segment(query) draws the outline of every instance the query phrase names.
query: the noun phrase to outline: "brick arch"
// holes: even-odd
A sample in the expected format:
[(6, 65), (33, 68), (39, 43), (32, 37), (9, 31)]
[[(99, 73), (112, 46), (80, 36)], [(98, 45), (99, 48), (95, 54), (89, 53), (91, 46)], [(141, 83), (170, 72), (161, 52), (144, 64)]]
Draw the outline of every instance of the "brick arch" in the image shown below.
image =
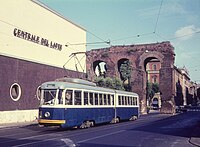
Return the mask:
[(120, 76), (120, 80), (121, 78), (120, 67), (123, 62), (124, 64), (124, 61), (129, 61), (130, 63), (130, 60), (126, 58), (122, 58), (118, 60), (117, 63), (118, 72)]
[(158, 59), (162, 65), (164, 57), (164, 56), (161, 52), (157, 51), (149, 51), (145, 50), (138, 59), (139, 59), (139, 66), (141, 70), (142, 74), (139, 75), (141, 76), (137, 77), (142, 79), (142, 81), (140, 81), (140, 84), (143, 85), (139, 91), (139, 93), (143, 93), (144, 94), (140, 94), (141, 100), (140, 105), (142, 114), (143, 113), (144, 113), (148, 110), (146, 109), (147, 103), (146, 99), (147, 91), (146, 93), (147, 86), (146, 88), (147, 82), (146, 65), (151, 59)]
[(112, 77), (120, 77), (118, 70), (118, 61), (121, 59), (128, 59), (131, 63), (132, 70), (131, 75), (130, 84), (131, 82), (131, 91), (138, 93), (140, 97), (140, 109), (141, 113), (147, 113), (146, 100), (146, 78), (145, 63), (149, 59), (154, 58), (158, 59), (161, 63), (160, 76), (160, 88), (162, 95), (161, 94), (162, 103), (161, 112), (166, 113), (174, 113), (175, 108), (174, 99), (174, 91), (173, 87), (174, 75), (173, 71), (175, 54), (174, 53), (174, 49), (170, 42), (160, 42), (162, 43), (157, 43), (137, 45), (117, 46), (112, 46), (108, 48), (99, 49), (88, 51), (86, 54), (87, 58), (87, 67), (88, 79), (93, 80), (95, 75), (91, 69), (94, 60), (102, 60), (107, 63), (107, 76)]
[(163, 63), (164, 55), (161, 53), (157, 51), (150, 51), (146, 52), (146, 51), (139, 57), (140, 61), (139, 66), (142, 66), (143, 68), (144, 62), (145, 60), (149, 58), (154, 58), (158, 59), (161, 63)]
[[(96, 67), (100, 65), (99, 64), (103, 62), (105, 63), (105, 71), (107, 71), (106, 63), (107, 64), (105, 61), (101, 60), (97, 60), (93, 62), (93, 71), (96, 75), (95, 71)], [(101, 67), (99, 67), (99, 68), (100, 68)]]

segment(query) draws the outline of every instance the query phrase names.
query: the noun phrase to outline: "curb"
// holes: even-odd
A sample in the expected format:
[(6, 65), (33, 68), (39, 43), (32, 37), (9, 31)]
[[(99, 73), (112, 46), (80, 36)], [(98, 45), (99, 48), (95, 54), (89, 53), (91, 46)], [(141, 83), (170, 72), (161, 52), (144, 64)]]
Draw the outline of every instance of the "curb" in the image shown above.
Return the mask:
[(14, 128), (27, 126), (38, 125), (38, 122), (36, 121), (32, 122), (24, 122), (10, 123), (0, 124), (0, 129), (7, 128)]
[(198, 137), (199, 138), (195, 137), (193, 137), (189, 139), (189, 143), (195, 146), (200, 147), (200, 138)]
[(193, 131), (194, 131), (194, 132), (189, 140), (189, 144), (190, 143), (195, 146), (200, 147), (200, 120), (199, 122), (196, 127), (195, 127)]

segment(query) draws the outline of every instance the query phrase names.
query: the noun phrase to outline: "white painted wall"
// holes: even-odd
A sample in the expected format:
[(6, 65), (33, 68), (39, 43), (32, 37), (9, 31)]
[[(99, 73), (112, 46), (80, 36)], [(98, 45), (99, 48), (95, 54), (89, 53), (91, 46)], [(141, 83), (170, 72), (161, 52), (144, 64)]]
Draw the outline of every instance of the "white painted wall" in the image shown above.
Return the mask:
[(0, 124), (10, 123), (25, 122), (32, 122), (37, 121), (38, 115), (38, 110), (34, 109), (36, 110), (23, 110), (7, 111), (0, 111)]
[[(26, 60), (53, 66), (62, 68), (65, 63), (69, 60), (70, 53), (79, 52), (85, 52), (87, 48), (83, 45), (71, 46), (65, 47), (66, 44), (82, 43), (86, 43), (86, 31), (82, 28), (61, 17), (57, 15), (47, 8), (46, 8), (37, 2), (25, 0), (5, 0), (1, 1), (0, 10), (0, 55), (4, 55), (7, 56)], [(16, 28), (34, 35), (39, 36), (40, 39), (43, 38), (47, 39), (49, 42), (52, 41), (58, 43), (62, 45), (62, 49), (61, 51), (44, 46), (39, 43), (36, 43), (14, 36), (13, 32), (15, 28)], [(65, 67), (71, 70), (76, 70), (74, 60), (70, 60)], [(81, 62), (81, 66), (85, 68), (85, 58), (84, 56)], [(83, 71), (78, 64), (78, 70)], [(77, 57), (82, 58), (83, 54), (82, 54)]]

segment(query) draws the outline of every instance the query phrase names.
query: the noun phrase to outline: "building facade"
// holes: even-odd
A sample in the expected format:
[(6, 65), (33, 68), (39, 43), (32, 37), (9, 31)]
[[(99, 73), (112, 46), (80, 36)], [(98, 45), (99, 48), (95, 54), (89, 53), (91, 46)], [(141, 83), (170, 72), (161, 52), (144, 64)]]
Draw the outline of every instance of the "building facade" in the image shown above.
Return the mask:
[(0, 106), (0, 115), (1, 123), (26, 121), (30, 121), (37, 118), (37, 110), (39, 103), (39, 85), (46, 81), (47, 81), (66, 76), (71, 77), (82, 77), (85, 70), (85, 62), (86, 58), (81, 54), (76, 54), (76, 59), (82, 60), (82, 62), (78, 62), (74, 60), (70, 60), (72, 54), (76, 52), (86, 52), (86, 46), (79, 46), (73, 47), (69, 44), (78, 43), (86, 43), (86, 31), (81, 27), (73, 23), (41, 3), (35, 0), (29, 1), (20, 0), (16, 1), (9, 0), (1, 2), (0, 9), (0, 54), (0, 82), (1, 86), (0, 91), (0, 97), (1, 101)]
[(147, 76), (148, 76), (147, 78), (150, 83), (159, 83), (159, 71), (161, 67), (161, 64), (159, 60), (157, 59), (153, 59), (149, 61), (146, 66)]
[(197, 84), (191, 81), (190, 78), (188, 70), (185, 67), (181, 68), (177, 68), (175, 65), (174, 70), (174, 76), (175, 76), (174, 80), (175, 98), (176, 105), (179, 106), (191, 105), (195, 103), (195, 99), (197, 98)]
[[(161, 68), (161, 64), (159, 60), (157, 59), (151, 59), (147, 64), (146, 66), (147, 78), (148, 83), (154, 84), (158, 84), (159, 87), (160, 78), (159, 73), (159, 72)], [(151, 108), (149, 109), (160, 109), (161, 107), (161, 97), (160, 92), (157, 92), (157, 94), (156, 92), (152, 98), (146, 98), (151, 100), (147, 101), (147, 106)]]

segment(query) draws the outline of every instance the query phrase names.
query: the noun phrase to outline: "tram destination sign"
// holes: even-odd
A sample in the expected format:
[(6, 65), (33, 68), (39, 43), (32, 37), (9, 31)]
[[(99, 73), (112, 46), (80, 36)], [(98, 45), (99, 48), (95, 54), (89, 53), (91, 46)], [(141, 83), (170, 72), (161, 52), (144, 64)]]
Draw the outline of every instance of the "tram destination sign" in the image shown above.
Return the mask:
[(60, 44), (49, 40), (36, 35), (30, 33), (19, 29), (18, 28), (14, 28), (13, 33), (14, 36), (17, 37), (18, 37), (25, 40), (30, 41), (34, 43), (36, 43), (50, 48), (61, 51), (62, 49), (62, 45)]

